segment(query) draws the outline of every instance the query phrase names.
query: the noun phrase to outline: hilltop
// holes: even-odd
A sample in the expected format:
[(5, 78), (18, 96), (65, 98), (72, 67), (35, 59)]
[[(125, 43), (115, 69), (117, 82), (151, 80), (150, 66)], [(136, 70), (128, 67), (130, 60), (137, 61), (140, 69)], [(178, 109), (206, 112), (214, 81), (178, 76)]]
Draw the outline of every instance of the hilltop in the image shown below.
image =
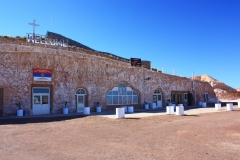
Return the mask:
[(232, 102), (240, 101), (240, 88), (235, 89), (216, 79), (210, 76), (205, 74), (206, 75), (196, 76), (194, 78), (195, 80), (204, 81), (210, 83), (210, 84), (213, 88), (217, 98), (221, 101), (223, 102), (227, 102), (234, 101)]
[(214, 89), (220, 90), (231, 91), (235, 91), (237, 90), (229, 86), (222, 82), (221, 82), (218, 80), (210, 76), (205, 74), (206, 75), (196, 76), (193, 78), (196, 80), (204, 81), (209, 83), (210, 83), (210, 84), (213, 88)]

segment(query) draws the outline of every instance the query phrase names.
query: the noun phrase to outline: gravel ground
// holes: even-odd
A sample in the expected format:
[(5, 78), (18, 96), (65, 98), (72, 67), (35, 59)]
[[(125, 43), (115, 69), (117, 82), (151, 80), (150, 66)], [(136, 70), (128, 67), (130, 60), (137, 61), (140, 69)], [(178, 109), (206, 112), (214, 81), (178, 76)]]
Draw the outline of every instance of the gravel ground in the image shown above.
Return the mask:
[(73, 159), (134, 159), (142, 160), (151, 159), (208, 159), (215, 160), (240, 159), (240, 108), (233, 111), (229, 111), (214, 113), (207, 113), (196, 115), (187, 115), (183, 116), (169, 115), (162, 115), (138, 118), (113, 119), (104, 117), (92, 116), (59, 121), (37, 123), (15, 124), (8, 124), (0, 125), (1, 136), (0, 143), (0, 159), (8, 160), (21, 159), (48, 159), (52, 160)]

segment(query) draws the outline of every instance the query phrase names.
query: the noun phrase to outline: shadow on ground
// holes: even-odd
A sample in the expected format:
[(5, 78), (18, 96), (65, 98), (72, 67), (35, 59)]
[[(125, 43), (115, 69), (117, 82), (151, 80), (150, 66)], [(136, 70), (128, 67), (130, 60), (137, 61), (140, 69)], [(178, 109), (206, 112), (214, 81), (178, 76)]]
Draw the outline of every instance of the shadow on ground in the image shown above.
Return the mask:
[(23, 124), (36, 123), (44, 123), (53, 122), (69, 120), (74, 119), (86, 117), (85, 115), (76, 115), (74, 116), (70, 115), (68, 116), (55, 116), (39, 117), (27, 117), (29, 118), (21, 117), (2, 119), (0, 119), (0, 125), (19, 124)]

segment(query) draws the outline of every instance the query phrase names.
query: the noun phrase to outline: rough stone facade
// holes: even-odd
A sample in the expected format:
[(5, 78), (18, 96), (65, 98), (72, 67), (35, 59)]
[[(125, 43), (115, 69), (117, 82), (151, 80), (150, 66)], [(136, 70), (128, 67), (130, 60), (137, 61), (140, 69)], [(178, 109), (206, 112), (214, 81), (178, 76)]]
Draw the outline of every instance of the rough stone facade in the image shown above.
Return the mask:
[[(96, 102), (100, 102), (104, 109), (108, 109), (114, 106), (107, 106), (106, 101), (106, 93), (121, 82), (125, 82), (129, 86), (130, 86), (138, 92), (138, 104), (133, 106), (139, 108), (143, 107), (144, 101), (152, 101), (154, 91), (157, 89), (161, 90), (163, 99), (163, 108), (167, 105), (166, 100), (171, 98), (171, 91), (184, 91), (192, 93), (192, 80), (188, 78), (170, 75), (154, 71), (141, 67), (133, 67), (128, 63), (104, 55), (100, 55), (96, 52), (89, 51), (77, 48), (60, 48), (30, 44), (26, 45), (25, 41), (10, 40), (9, 39), (0, 38), (0, 88), (4, 88), (3, 111), (3, 115), (11, 115), (16, 113), (16, 102), (21, 101), (24, 108), (32, 112), (32, 87), (37, 86), (47, 86), (51, 88), (51, 113), (61, 113), (64, 105), (64, 101), (69, 101), (71, 106), (69, 110), (73, 110), (76, 106), (76, 100), (75, 93), (78, 88), (83, 88), (87, 91), (86, 102), (85, 106), (89, 106), (92, 108), (96, 107)], [(210, 84), (206, 82), (194, 81), (194, 86), (196, 94), (196, 102), (203, 101), (203, 93), (208, 93), (210, 99), (215, 99), (216, 97), (214, 92)], [(52, 82), (45, 82), (33, 81), (33, 68), (52, 69)], [(144, 80), (148, 77), (152, 78), (149, 80)]]
[(217, 89), (214, 90), (217, 98), (218, 99), (221, 101), (230, 101), (234, 100), (236, 101), (240, 101), (240, 91), (228, 91)]

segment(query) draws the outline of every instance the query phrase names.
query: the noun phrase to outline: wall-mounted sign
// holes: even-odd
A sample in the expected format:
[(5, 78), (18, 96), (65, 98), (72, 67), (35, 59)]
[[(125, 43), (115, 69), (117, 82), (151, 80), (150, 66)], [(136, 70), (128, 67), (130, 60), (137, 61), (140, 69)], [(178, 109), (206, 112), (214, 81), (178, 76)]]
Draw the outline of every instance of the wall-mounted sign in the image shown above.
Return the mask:
[(34, 81), (51, 81), (52, 79), (52, 70), (50, 69), (44, 69), (34, 68), (33, 71), (33, 77)]
[(141, 59), (137, 58), (131, 58), (131, 66), (136, 66), (141, 67), (142, 66), (141, 61)]

